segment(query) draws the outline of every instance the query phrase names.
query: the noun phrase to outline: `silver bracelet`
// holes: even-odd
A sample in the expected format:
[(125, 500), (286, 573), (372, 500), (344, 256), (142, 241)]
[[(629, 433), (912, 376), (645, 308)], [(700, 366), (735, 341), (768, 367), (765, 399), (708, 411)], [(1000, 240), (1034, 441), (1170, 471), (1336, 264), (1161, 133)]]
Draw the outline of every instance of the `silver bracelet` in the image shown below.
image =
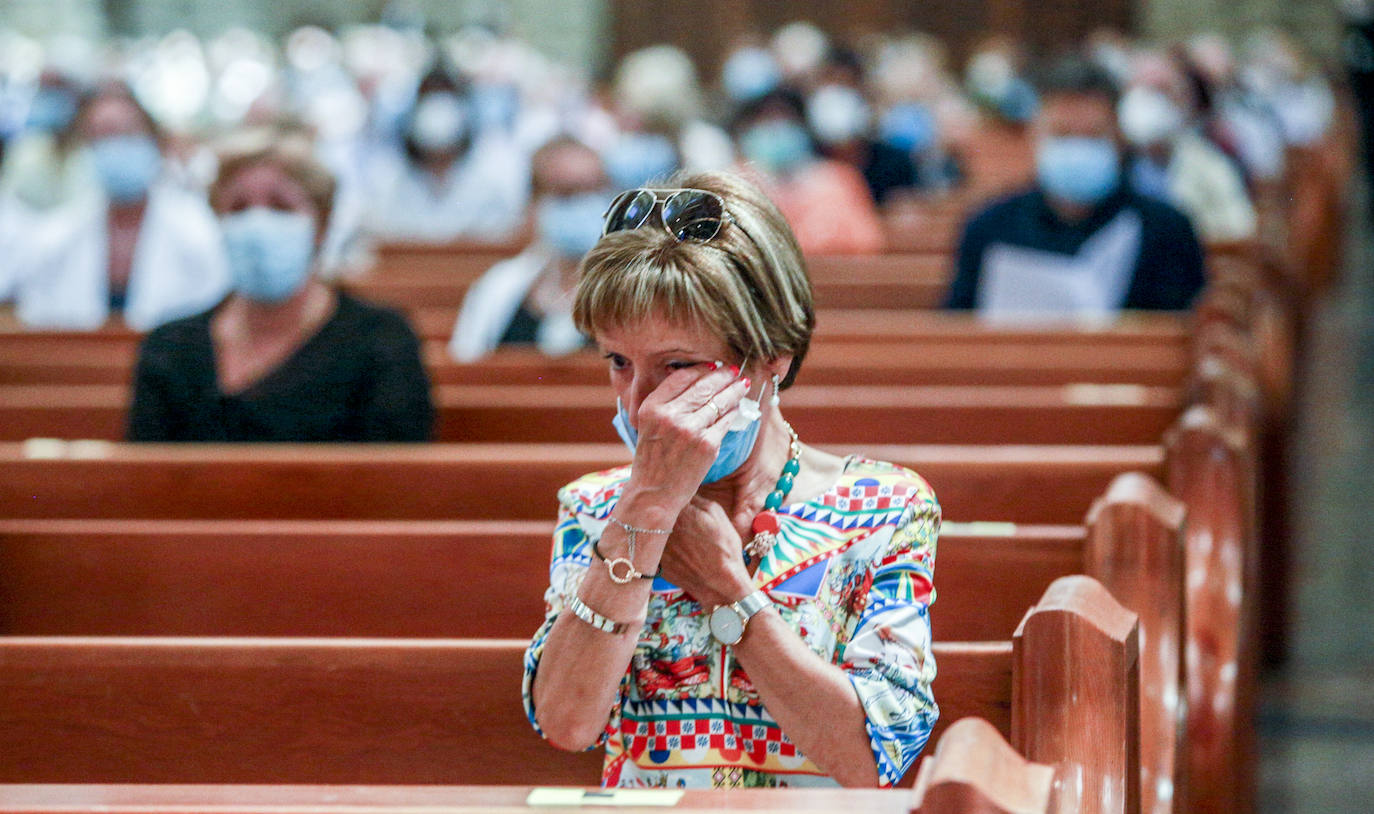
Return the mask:
[(573, 595), (569, 598), (568, 607), (579, 619), (592, 627), (612, 635), (619, 635), (626, 632), (630, 629), (630, 624), (614, 621), (594, 611), (577, 596)]
[[(636, 579), (645, 578), (644, 574), (635, 567), (634, 561), (636, 546), (636, 534), (640, 533), (649, 534), (670, 534), (672, 529), (660, 529), (640, 528), (623, 522), (614, 517), (608, 516), (608, 520), (621, 527), (628, 535), (628, 552), (626, 557), (617, 557), (609, 560), (605, 560), (610, 578), (618, 584), (626, 584)], [(623, 565), (625, 569), (624, 574), (618, 574), (616, 568)]]

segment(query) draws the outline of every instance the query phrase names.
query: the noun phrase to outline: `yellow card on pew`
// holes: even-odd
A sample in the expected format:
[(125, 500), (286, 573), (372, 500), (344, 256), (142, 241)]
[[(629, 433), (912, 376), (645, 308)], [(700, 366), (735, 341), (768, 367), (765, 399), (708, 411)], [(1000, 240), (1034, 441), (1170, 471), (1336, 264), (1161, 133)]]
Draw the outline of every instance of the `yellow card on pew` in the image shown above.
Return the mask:
[(611, 789), (596, 791), (588, 791), (578, 788), (566, 788), (546, 787), (532, 789), (526, 800), (526, 805), (534, 807), (628, 806), (646, 807), (651, 806), (671, 807), (679, 802), (683, 794), (681, 790), (647, 789)]

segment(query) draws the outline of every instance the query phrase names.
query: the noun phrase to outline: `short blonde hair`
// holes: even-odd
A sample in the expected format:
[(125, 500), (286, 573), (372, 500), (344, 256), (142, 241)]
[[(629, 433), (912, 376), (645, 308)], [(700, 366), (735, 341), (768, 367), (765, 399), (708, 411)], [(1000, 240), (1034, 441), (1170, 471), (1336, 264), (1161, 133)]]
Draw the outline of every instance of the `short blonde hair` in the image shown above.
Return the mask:
[(227, 138), (217, 146), (218, 173), (209, 190), (209, 201), (217, 212), (220, 193), (232, 178), (244, 169), (261, 164), (269, 164), (280, 169), (303, 189), (316, 209), (321, 233), (327, 227), (334, 203), (336, 181), (332, 173), (315, 157), (312, 142), (308, 135), (288, 126), (262, 126), (241, 131)]
[(673, 176), (663, 189), (688, 188), (713, 192), (722, 199), (728, 218), (712, 241), (679, 241), (661, 226), (657, 212), (644, 227), (605, 235), (584, 258), (572, 313), (579, 329), (593, 337), (599, 328), (632, 324), (656, 316), (681, 325), (701, 326), (718, 336), (743, 359), (754, 361), (792, 355), (793, 362), (781, 386), (793, 383), (808, 348), (815, 322), (811, 285), (797, 240), (779, 210), (755, 185), (734, 174), (715, 172)]

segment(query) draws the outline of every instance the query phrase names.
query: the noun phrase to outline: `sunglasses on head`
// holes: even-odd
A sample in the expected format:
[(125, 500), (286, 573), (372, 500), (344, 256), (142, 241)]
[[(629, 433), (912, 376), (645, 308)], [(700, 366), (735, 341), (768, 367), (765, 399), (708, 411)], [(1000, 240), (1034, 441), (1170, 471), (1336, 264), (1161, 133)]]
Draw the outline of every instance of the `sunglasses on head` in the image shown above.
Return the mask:
[(642, 227), (657, 209), (660, 221), (666, 230), (679, 241), (710, 241), (719, 233), (722, 222), (730, 218), (720, 197), (709, 191), (694, 189), (668, 189), (658, 190), (639, 188), (620, 193), (612, 202), (604, 216), (603, 236), (619, 231), (632, 230)]

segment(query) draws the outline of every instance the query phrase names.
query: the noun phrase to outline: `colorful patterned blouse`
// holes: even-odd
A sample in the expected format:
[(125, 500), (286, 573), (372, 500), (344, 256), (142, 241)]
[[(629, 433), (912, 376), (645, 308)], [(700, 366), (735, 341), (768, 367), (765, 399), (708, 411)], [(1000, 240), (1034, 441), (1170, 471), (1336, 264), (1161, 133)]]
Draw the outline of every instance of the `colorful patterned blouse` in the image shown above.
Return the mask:
[[(768, 593), (781, 617), (819, 656), (845, 670), (866, 712), (866, 725), (882, 785), (894, 785), (909, 768), (926, 741), (939, 712), (930, 691), (935, 674), (928, 612), (941, 511), (929, 486), (909, 469), (852, 456), (837, 483), (816, 499), (782, 508), (778, 543), (762, 558), (753, 584)], [(712, 787), (836, 785), (834, 781), (803, 755), (773, 720), (732, 652), (710, 638), (707, 609), (661, 577), (654, 580), (645, 623), (600, 744), (606, 747), (602, 786)], [(590, 540), (598, 539), (629, 475), (629, 466), (585, 476), (559, 490), (560, 518), (554, 534), (545, 620), (526, 652), (523, 694), (526, 711), (537, 731), (531, 689), (547, 634), (591, 565)]]

